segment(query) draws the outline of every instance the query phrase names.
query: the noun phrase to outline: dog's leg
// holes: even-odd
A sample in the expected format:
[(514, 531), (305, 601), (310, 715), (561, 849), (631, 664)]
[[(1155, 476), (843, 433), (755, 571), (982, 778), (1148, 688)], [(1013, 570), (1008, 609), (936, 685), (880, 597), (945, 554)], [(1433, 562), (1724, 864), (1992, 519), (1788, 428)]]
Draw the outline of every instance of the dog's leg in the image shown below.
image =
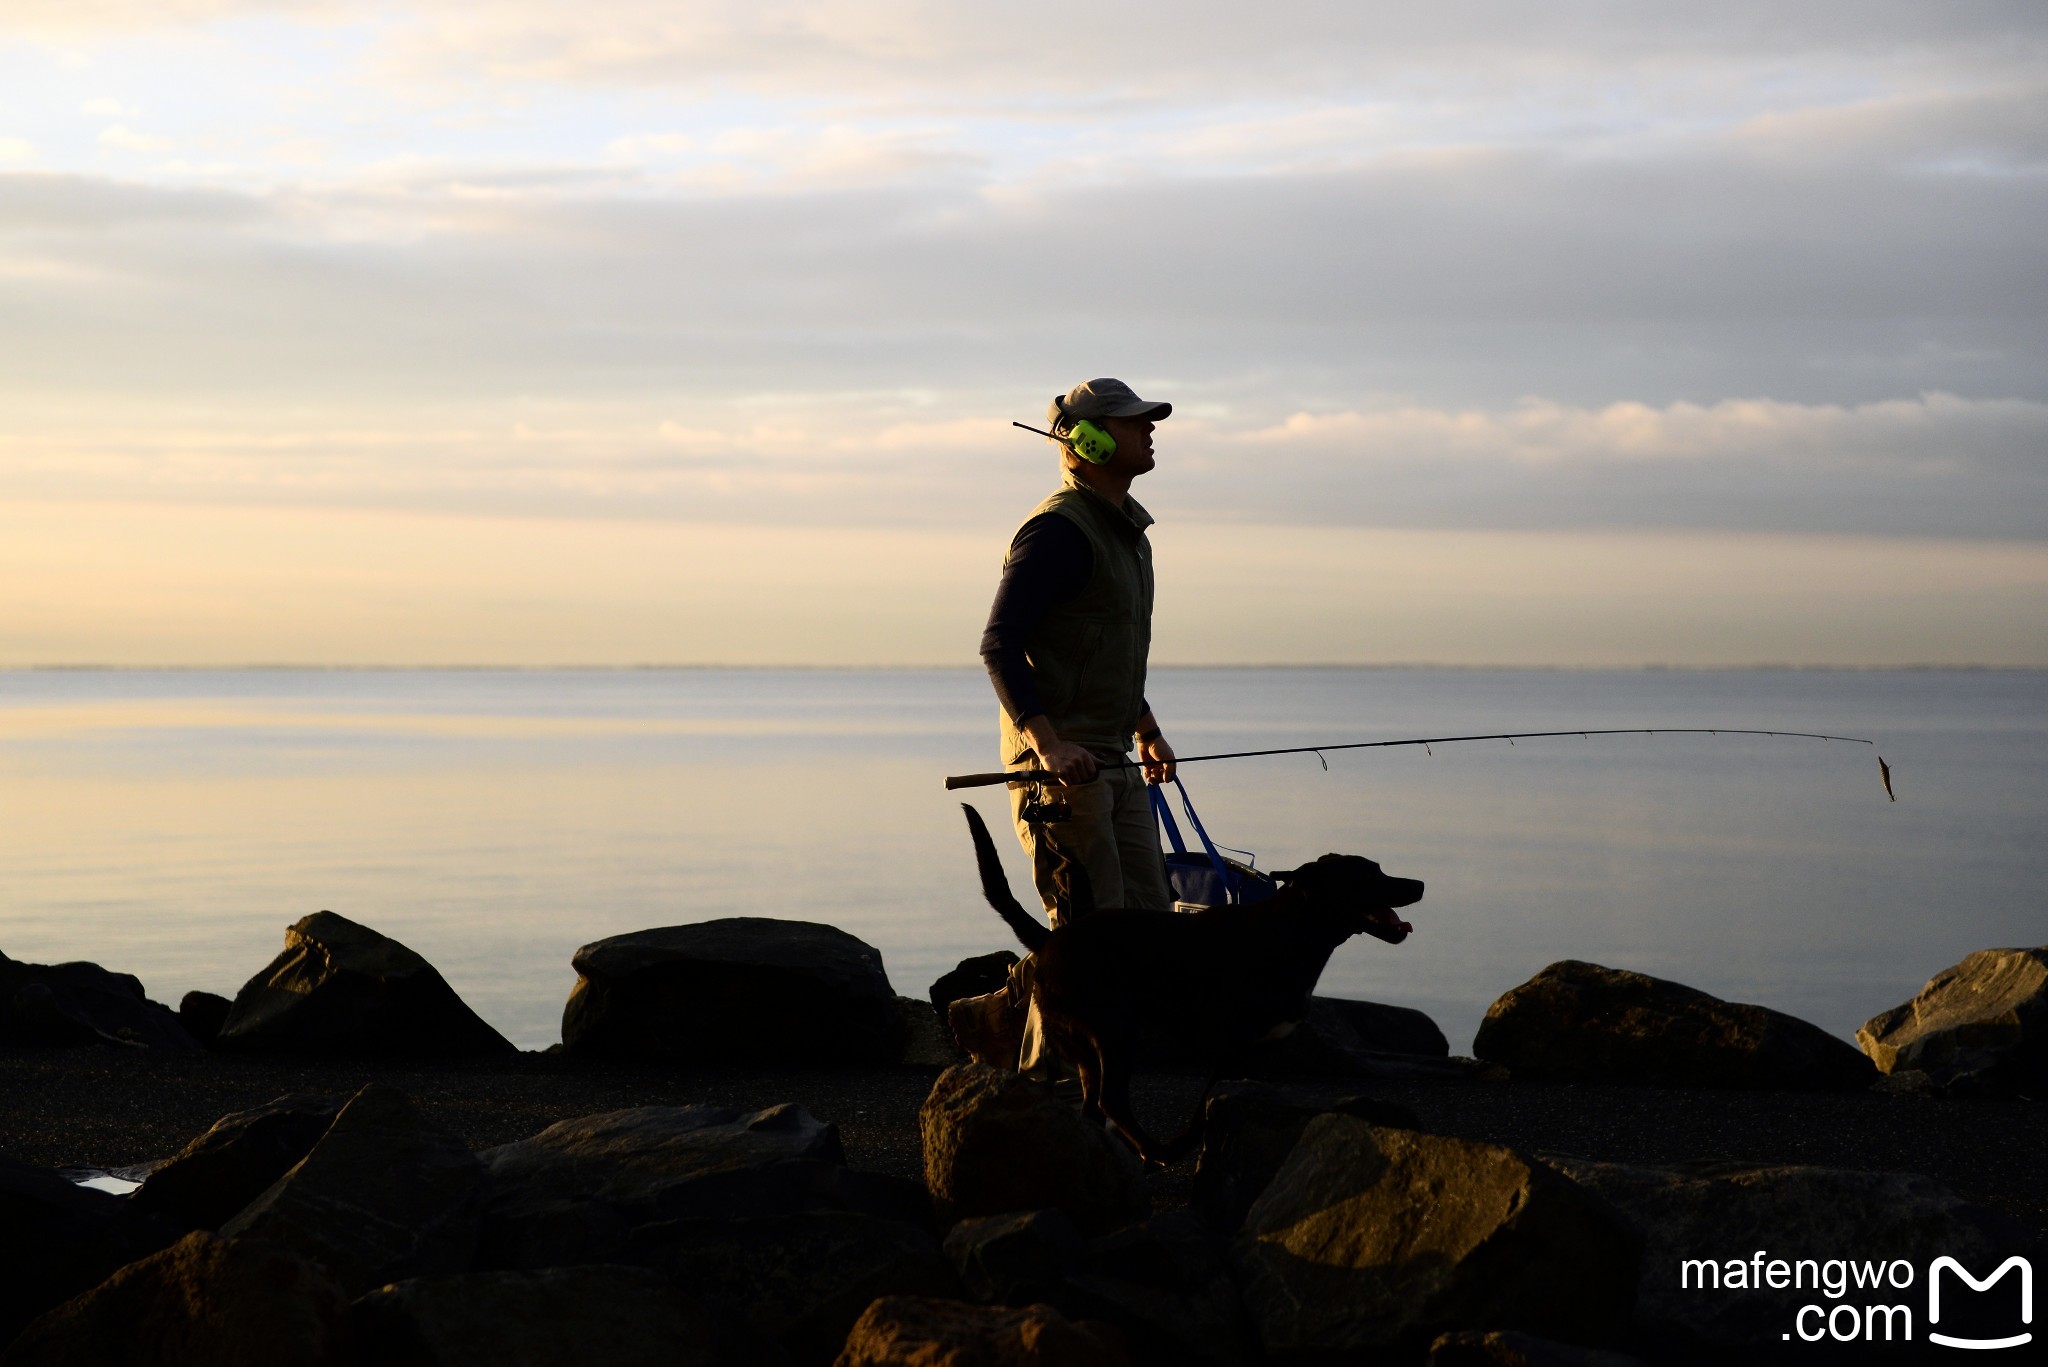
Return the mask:
[(1102, 1111), (1110, 1126), (1133, 1148), (1148, 1167), (1164, 1167), (1166, 1161), (1136, 1118), (1131, 1106), (1130, 1095), (1131, 1068), (1128, 1060), (1132, 1051), (1131, 1041), (1125, 1041), (1122, 1047), (1103, 1050)]
[(1073, 1050), (1069, 1057), (1079, 1077), (1082, 1091), (1081, 1113), (1084, 1119), (1100, 1123), (1104, 1118), (1103, 1101), (1104, 1072), (1101, 1055), (1093, 1040), (1081, 1040), (1079, 1048)]

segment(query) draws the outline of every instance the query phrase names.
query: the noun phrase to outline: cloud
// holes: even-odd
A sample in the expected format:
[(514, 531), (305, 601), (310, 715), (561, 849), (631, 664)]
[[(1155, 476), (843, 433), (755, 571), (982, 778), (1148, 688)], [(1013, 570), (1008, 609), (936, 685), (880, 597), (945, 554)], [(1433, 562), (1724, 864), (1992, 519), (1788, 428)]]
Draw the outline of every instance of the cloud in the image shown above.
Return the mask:
[[(1296, 415), (1245, 429), (1178, 414), (1160, 434), (1161, 468), (1139, 492), (1164, 520), (1413, 529), (1540, 530), (1743, 529), (1805, 534), (2048, 540), (2048, 403), (1935, 395), (1850, 406), (1731, 399), (1710, 405), (1619, 403), (1590, 408), (1532, 399), (1500, 411), (1397, 405), (1366, 411)], [(52, 431), (0, 435), (0, 495), (21, 499), (127, 498), (182, 503), (380, 508), (450, 513), (829, 525), (1007, 528), (1043, 491), (1054, 466), (1042, 443), (1014, 431), (1002, 410), (961, 415), (907, 395), (875, 394), (700, 400), (684, 410), (588, 404), (473, 412), (460, 424), (421, 415), (385, 428), (365, 428), (345, 415), (247, 414), (113, 425), (71, 420)]]
[(102, 130), (97, 137), (101, 145), (127, 151), (157, 151), (170, 149), (175, 145), (170, 139), (138, 133), (123, 125), (114, 125)]
[(9, 0), (8, 23), (15, 33), (66, 38), (184, 27), (232, 18), (265, 15), (307, 17), (352, 12), (363, 15), (368, 7), (343, 0)]
[(1031, 7), (964, 6), (945, 0), (820, 0), (762, 5), (739, 0), (617, 0), (600, 8), (565, 0), (504, 0), (487, 7), (449, 2), (415, 5), (389, 36), (380, 59), (415, 80), (441, 73), (507, 81), (726, 88), (900, 101), (917, 93), (1020, 96), (1053, 113), (1065, 101), (1076, 115), (1101, 102), (1258, 99), (1377, 83), (1444, 91), (1666, 79), (1673, 65), (1730, 68), (1782, 84), (1785, 67), (1756, 61), (1760, 50), (1828, 65), (1873, 54), (1937, 53), (1994, 62), (2016, 33), (2040, 36), (2042, 17), (2017, 6), (1962, 3), (1934, 8), (1895, 0), (1779, 6), (1757, 3), (1647, 7), (1597, 0), (1532, 7), (1506, 0), (1416, 6), (1392, 0), (1282, 0), (1253, 9), (1225, 0), (1104, 6), (1080, 0), (1047, 0)]
[(33, 144), (25, 139), (14, 137), (0, 137), (0, 162), (17, 162), (33, 160), (37, 154)]
[(1297, 414), (1269, 428), (1192, 442), (1204, 481), (1245, 470), (1262, 494), (1245, 497), (1246, 517), (1270, 517), (1278, 507), (1310, 522), (1427, 527), (1716, 527), (1835, 533), (2048, 538), (2048, 472), (2039, 455), (2048, 448), (2048, 402), (1928, 395), (1855, 405), (1801, 404), (1755, 399), (1655, 406), (1632, 401), (1587, 408), (1534, 398), (1497, 412), (1398, 406), (1321, 415)]

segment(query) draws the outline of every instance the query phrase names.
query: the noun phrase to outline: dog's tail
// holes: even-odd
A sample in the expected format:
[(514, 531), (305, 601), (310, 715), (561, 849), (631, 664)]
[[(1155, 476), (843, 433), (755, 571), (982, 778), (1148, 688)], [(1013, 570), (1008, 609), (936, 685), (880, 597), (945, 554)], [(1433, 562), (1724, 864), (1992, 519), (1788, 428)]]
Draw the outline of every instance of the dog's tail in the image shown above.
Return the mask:
[(982, 887), (986, 900), (1010, 927), (1028, 951), (1036, 952), (1051, 934), (1050, 929), (1031, 916), (1015, 898), (1007, 883), (997, 851), (983, 820), (972, 805), (962, 803), (974, 845)]

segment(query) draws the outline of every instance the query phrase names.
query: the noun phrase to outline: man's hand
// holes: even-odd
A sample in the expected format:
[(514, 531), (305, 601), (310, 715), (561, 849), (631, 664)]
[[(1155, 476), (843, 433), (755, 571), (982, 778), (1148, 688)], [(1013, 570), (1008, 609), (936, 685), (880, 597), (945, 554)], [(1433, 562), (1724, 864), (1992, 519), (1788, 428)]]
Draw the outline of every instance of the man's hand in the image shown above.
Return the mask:
[(1020, 724), (1042, 768), (1053, 773), (1064, 786), (1077, 786), (1095, 779), (1100, 763), (1092, 753), (1080, 745), (1061, 739), (1043, 714), (1037, 714)]
[(1143, 766), (1146, 783), (1157, 785), (1172, 781), (1176, 773), (1175, 752), (1168, 742), (1155, 729), (1152, 739), (1140, 739), (1136, 750)]
[(1060, 740), (1052, 743), (1048, 748), (1036, 750), (1042, 767), (1054, 773), (1064, 786), (1077, 786), (1093, 780), (1099, 769), (1099, 762), (1093, 753), (1076, 743)]

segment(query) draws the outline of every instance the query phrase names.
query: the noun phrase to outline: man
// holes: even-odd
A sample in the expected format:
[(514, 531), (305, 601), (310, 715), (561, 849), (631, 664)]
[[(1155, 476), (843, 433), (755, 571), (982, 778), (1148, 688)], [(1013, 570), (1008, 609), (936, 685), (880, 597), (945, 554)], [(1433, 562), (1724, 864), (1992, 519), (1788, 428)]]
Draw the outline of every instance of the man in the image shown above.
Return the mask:
[[(1062, 485), (1034, 510), (1013, 538), (980, 649), (1000, 702), (1001, 757), (1006, 767), (1048, 769), (1060, 782), (1011, 788), (1013, 816), (1042, 900), (1055, 928), (1091, 906), (1170, 910), (1173, 901), (1144, 784), (1171, 780), (1175, 757), (1144, 697), (1154, 582), (1146, 529), (1154, 519), (1128, 494), (1131, 481), (1154, 468), (1152, 431), (1172, 405), (1142, 400), (1121, 380), (1096, 378), (1051, 401), (1047, 424), (1061, 440)], [(1134, 741), (1144, 770), (1103, 767), (1102, 761), (1125, 759)], [(1084, 868), (1090, 900), (1080, 905), (1069, 868)], [(1104, 452), (1101, 432), (1114, 443)]]

